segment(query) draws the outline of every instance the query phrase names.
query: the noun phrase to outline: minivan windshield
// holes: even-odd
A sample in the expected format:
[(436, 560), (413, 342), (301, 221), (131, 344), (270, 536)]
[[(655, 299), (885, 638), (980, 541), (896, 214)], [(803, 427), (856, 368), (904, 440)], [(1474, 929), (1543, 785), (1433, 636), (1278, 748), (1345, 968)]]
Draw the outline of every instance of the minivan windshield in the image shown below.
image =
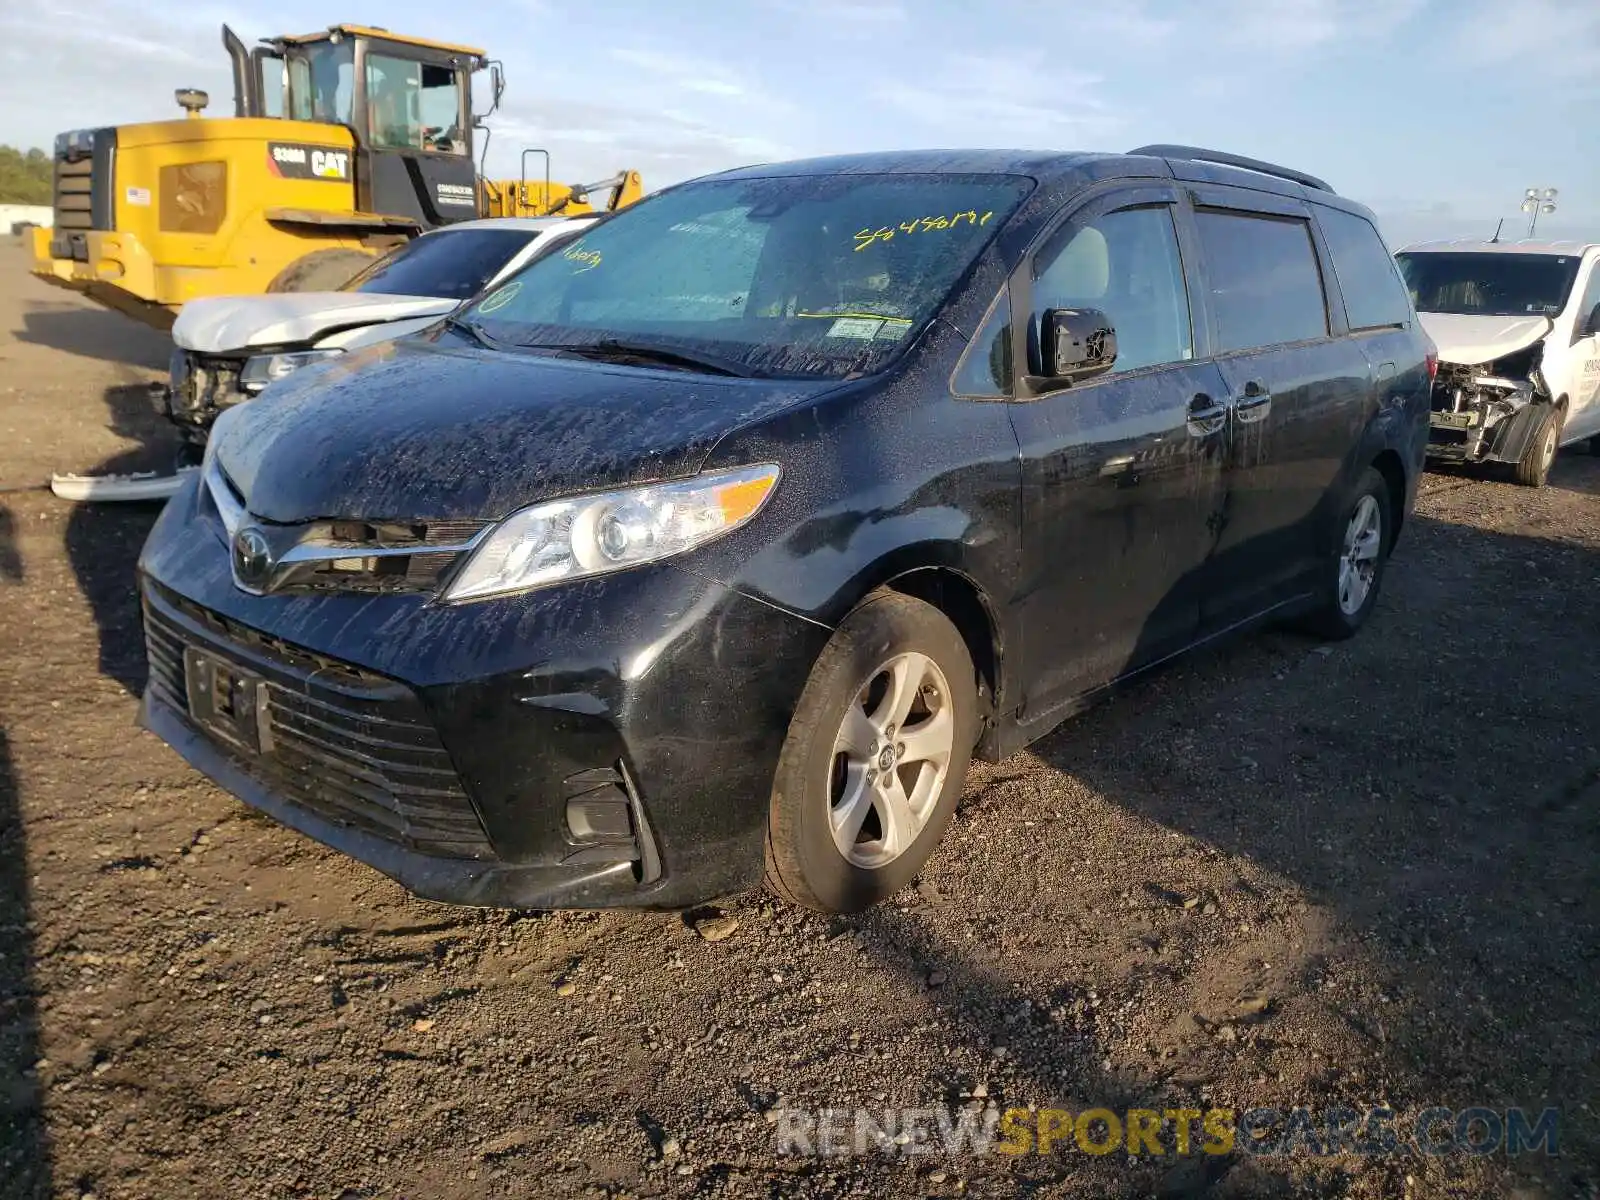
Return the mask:
[(1418, 252), (1401, 252), (1396, 257), (1417, 312), (1463, 315), (1554, 316), (1564, 309), (1580, 263), (1580, 256), (1487, 252)]
[(925, 175), (908, 173), (786, 177), (694, 182), (656, 195), (599, 223), (566, 247), (539, 258), (461, 314), (497, 345), (574, 352), (614, 349), (637, 351), (690, 368), (711, 363), (728, 373), (837, 377), (881, 367), (917, 334), (1033, 184), (1028, 178), (998, 175)]
[(416, 238), (364, 268), (339, 289), (372, 294), (401, 295), (464, 300), (474, 295), (536, 236), (535, 232), (509, 228), (479, 228), (433, 232)]

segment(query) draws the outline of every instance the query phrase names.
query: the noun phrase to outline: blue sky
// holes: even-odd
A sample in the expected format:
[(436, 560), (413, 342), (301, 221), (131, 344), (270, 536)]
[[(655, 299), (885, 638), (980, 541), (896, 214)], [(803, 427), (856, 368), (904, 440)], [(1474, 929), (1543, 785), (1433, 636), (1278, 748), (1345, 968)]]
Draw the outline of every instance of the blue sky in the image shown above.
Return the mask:
[(1559, 212), (1540, 220), (1540, 234), (1600, 237), (1600, 160), (1594, 134), (1600, 115), (1600, 2), (1585, 0), (998, 0), (971, 6), (948, 0), (574, 0), (481, 0), (449, 7), (417, 0), (201, 3), (190, 7), (126, 0), (21, 0), (0, 7), (0, 142), (47, 145), (55, 130), (168, 116), (177, 85), (206, 87), (224, 112), (232, 96), (217, 29), (225, 19), (244, 37), (307, 31), (340, 19), (480, 45), (505, 62), (508, 86), (490, 155), (491, 173), (513, 174), (523, 144), (550, 148), (557, 179), (592, 181), (625, 166), (643, 170), (647, 188), (743, 162), (843, 151), (961, 145), (1120, 150), (1155, 140), (1209, 145), (1299, 166), (1377, 209), (1392, 243), (1423, 236), (1487, 235), (1504, 215), (1508, 233), (1526, 228), (1516, 206), (1526, 185), (1559, 187)]

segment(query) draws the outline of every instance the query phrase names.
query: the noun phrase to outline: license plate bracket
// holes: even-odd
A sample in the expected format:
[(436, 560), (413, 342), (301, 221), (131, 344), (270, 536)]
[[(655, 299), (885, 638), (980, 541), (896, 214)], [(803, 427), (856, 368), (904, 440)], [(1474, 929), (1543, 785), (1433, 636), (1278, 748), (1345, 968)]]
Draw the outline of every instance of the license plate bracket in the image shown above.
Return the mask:
[(268, 753), (272, 747), (271, 718), (267, 684), (261, 678), (226, 661), (193, 648), (186, 648), (184, 656), (186, 682), (190, 714), (196, 724), (208, 732), (252, 754)]
[(1431, 420), (1434, 427), (1453, 429), (1469, 429), (1474, 427), (1478, 424), (1479, 413), (1472, 411), (1456, 413), (1448, 413), (1436, 412), (1431, 415)]

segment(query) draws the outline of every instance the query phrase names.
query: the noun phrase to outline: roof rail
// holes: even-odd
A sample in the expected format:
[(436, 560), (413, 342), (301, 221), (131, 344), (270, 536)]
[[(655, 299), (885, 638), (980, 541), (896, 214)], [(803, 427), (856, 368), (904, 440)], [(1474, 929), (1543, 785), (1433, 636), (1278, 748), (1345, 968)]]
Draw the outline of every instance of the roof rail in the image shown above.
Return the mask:
[(1313, 189), (1334, 193), (1334, 189), (1325, 181), (1306, 173), (1248, 157), (1198, 147), (1170, 144), (1151, 144), (1129, 151), (1129, 154), (1200, 161), (1241, 168), (1285, 179)]

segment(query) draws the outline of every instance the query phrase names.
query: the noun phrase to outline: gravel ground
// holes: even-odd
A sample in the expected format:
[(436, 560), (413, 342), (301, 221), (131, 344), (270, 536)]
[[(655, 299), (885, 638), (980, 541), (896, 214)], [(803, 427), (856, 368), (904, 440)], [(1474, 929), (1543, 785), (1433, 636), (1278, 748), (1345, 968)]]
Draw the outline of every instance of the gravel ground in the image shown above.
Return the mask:
[[(51, 473), (157, 466), (170, 450), (145, 388), (166, 362), (165, 339), (27, 279), (19, 247), (0, 247), (0, 1196), (129, 1197), (829, 1196), (1592, 1197), (1600, 1193), (1596, 851), (1600, 846), (1600, 459), (1568, 451), (1541, 492), (1465, 475), (1430, 476), (1369, 630), (1335, 649), (1275, 630), (1189, 657), (998, 766), (977, 769), (947, 841), (915, 888), (861, 918), (824, 920), (748, 894), (694, 914), (480, 912), (415, 901), (386, 879), (249, 813), (132, 723), (144, 673), (131, 571), (152, 508), (71, 505), (33, 487)], [(1560, 1109), (1559, 1157), (1486, 1155), (1095, 1157), (1068, 1146), (1047, 1155), (778, 1155), (794, 1109), (1086, 1107), (1388, 1106), (1408, 1114), (1429, 1106)]]

